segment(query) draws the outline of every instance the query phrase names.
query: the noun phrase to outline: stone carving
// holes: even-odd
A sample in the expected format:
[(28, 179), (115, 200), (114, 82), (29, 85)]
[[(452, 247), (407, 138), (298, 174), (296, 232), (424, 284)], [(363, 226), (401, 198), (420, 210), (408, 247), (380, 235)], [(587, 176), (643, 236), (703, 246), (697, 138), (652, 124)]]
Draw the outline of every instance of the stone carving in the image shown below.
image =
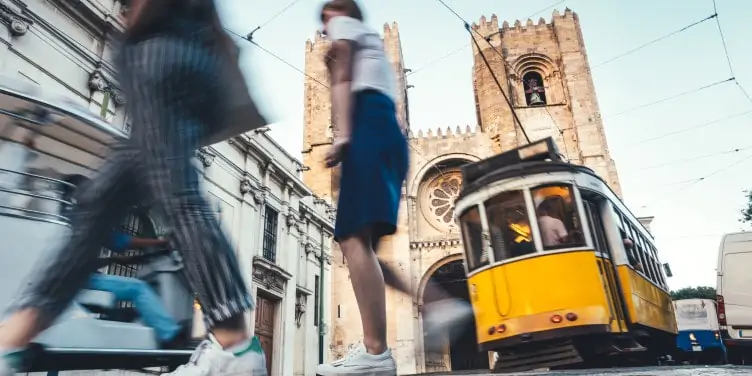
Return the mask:
[(21, 14), (2, 1), (0, 1), (0, 21), (6, 24), (6, 25), (12, 37), (19, 37), (25, 35), (28, 31), (33, 22), (31, 19)]
[(298, 223), (298, 219), (295, 213), (291, 211), (287, 214), (286, 219), (286, 224), (288, 228), (288, 230), (292, 230), (293, 227)]
[(296, 303), (295, 308), (295, 320), (297, 327), (302, 327), (302, 318), (306, 311), (306, 296), (303, 294), (298, 294)]
[(255, 203), (260, 205), (264, 202), (265, 198), (264, 189), (256, 184), (246, 175), (240, 182), (240, 191), (241, 195), (251, 194), (252, 197)]
[(126, 99), (124, 93), (106, 78), (100, 69), (97, 69), (89, 75), (88, 86), (92, 91), (98, 91), (109, 94), (114, 103), (118, 106), (122, 106), (126, 103)]
[(306, 254), (307, 256), (315, 251), (315, 247), (312, 243), (308, 242), (306, 242), (306, 243), (304, 246), (304, 250)]
[(268, 289), (283, 291), (285, 283), (285, 281), (283, 277), (277, 273), (270, 269), (260, 266), (256, 263), (253, 273), (253, 277), (256, 283), (265, 287)]
[(196, 156), (201, 162), (205, 168), (206, 168), (212, 165), (215, 157), (216, 157), (216, 155), (210, 151), (208, 147), (202, 147), (196, 151)]

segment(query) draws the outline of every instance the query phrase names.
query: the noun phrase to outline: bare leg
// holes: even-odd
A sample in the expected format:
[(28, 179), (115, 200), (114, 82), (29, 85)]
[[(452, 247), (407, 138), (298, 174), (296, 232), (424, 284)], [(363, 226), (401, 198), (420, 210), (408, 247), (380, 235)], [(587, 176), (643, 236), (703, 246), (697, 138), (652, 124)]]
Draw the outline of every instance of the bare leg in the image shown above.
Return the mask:
[(364, 335), (364, 344), (368, 353), (375, 355), (383, 354), (387, 350), (386, 333), (385, 280), (379, 262), (371, 246), (370, 232), (366, 232), (344, 239), (339, 242), (342, 251), (346, 259), (354, 291), (361, 316)]

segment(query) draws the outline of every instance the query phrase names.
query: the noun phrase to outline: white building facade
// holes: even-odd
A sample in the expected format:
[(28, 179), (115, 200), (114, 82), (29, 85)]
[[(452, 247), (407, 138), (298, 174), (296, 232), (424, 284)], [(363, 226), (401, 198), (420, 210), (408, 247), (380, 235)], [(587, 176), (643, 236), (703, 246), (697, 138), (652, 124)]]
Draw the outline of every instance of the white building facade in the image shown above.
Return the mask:
[[(207, 197), (236, 249), (243, 273), (257, 301), (257, 310), (248, 316), (249, 327), (260, 339), (270, 361), (270, 375), (314, 375), (323, 344), (331, 342), (325, 329), (330, 317), (330, 269), (334, 211), (330, 204), (316, 198), (300, 179), (302, 164), (287, 153), (260, 129), (197, 151), (197, 164), (203, 173)], [(31, 81), (104, 117), (113, 127), (128, 130), (128, 117), (124, 106), (127, 100), (119, 89), (112, 65), (113, 48), (106, 42), (112, 34), (122, 30), (121, 4), (116, 0), (0, 0), (0, 74)], [(160, 235), (158, 219), (148, 217), (148, 211), (136, 210), (123, 224), (132, 233), (144, 236)], [(198, 316), (193, 331), (197, 337), (204, 334)], [(128, 275), (133, 272), (111, 267), (107, 272)], [(101, 374), (105, 372), (91, 371), (86, 374)], [(122, 374), (110, 370), (108, 374)]]

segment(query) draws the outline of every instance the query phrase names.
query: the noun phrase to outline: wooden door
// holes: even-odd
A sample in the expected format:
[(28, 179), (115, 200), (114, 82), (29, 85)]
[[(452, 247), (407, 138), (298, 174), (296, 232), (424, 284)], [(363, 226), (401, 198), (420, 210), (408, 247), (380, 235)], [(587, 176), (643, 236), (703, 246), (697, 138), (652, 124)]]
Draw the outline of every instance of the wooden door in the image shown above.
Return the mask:
[(258, 294), (256, 304), (255, 333), (259, 340), (266, 357), (267, 368), (267, 372), (270, 376), (272, 373), (272, 359), (274, 351), (273, 345), (275, 320), (277, 302)]

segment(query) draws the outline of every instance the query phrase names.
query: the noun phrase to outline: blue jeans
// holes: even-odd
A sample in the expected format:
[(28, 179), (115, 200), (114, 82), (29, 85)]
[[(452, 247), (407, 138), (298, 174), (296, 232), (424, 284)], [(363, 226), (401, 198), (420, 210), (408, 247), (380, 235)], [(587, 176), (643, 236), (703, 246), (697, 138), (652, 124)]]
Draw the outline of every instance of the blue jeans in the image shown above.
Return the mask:
[(173, 339), (180, 332), (181, 328), (173, 318), (166, 311), (158, 297), (148, 284), (138, 279), (112, 275), (106, 275), (97, 273), (91, 276), (87, 288), (93, 290), (105, 291), (114, 294), (119, 301), (129, 301), (133, 302), (136, 310), (145, 324), (153, 329), (156, 333), (157, 337), (160, 342), (167, 342)]

